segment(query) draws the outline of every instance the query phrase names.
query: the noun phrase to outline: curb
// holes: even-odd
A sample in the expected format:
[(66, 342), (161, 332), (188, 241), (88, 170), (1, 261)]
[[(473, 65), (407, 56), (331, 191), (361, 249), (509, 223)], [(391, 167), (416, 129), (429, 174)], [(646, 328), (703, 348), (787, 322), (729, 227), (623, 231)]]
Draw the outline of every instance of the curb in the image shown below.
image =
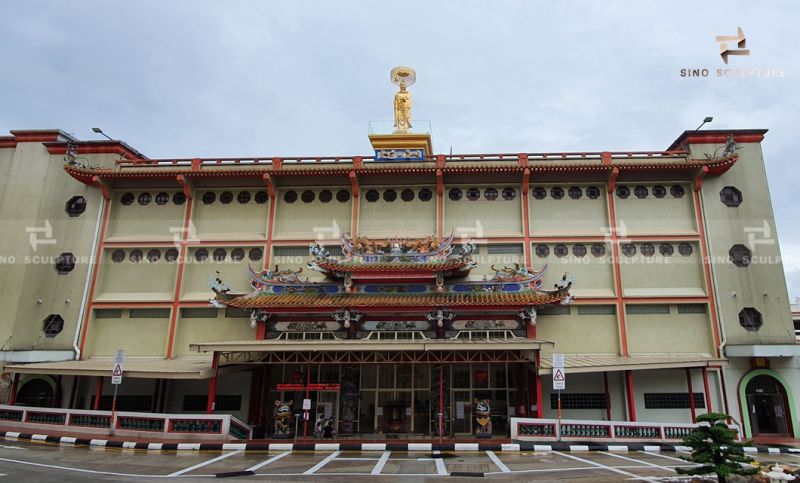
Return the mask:
[[(99, 447), (161, 451), (394, 451), (422, 452), (441, 451), (497, 451), (506, 452), (537, 451), (584, 452), (589, 451), (628, 452), (637, 451), (662, 452), (691, 451), (689, 447), (678, 445), (655, 443), (651, 444), (637, 443), (614, 445), (592, 443), (582, 444), (572, 444), (564, 442), (551, 442), (546, 444), (522, 443), (451, 443), (447, 444), (431, 443), (252, 443), (154, 443), (121, 441), (13, 432), (0, 432), (0, 437), (6, 440), (14, 440), (49, 443), (82, 447)], [(788, 453), (800, 455), (800, 448), (784, 447), (751, 446), (742, 448), (745, 453)]]

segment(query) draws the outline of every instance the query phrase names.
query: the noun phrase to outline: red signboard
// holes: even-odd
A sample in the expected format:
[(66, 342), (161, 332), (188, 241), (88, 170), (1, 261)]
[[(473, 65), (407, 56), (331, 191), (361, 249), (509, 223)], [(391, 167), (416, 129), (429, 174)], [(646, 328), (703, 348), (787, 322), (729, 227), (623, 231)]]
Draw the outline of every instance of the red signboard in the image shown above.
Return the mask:
[(308, 385), (308, 388), (302, 384), (276, 384), (276, 390), (283, 391), (306, 391), (307, 388), (309, 391), (340, 391), (340, 383), (312, 383)]

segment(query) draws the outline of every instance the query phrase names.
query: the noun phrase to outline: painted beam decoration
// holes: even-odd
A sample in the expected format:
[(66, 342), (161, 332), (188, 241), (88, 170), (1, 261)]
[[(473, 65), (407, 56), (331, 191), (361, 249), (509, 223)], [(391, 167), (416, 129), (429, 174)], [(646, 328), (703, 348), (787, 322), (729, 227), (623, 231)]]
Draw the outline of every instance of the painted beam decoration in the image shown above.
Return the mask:
[(424, 149), (376, 149), (375, 154), (374, 161), (379, 162), (390, 162), (423, 161), (425, 160), (425, 154)]

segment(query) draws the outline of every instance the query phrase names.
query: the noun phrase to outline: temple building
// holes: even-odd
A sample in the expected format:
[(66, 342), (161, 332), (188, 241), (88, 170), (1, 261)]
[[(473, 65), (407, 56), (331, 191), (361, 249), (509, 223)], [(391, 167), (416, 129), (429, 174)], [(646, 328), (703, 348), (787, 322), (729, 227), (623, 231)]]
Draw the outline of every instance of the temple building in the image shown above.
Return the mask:
[[(412, 69), (393, 69), (392, 80), (398, 87), (394, 121), (370, 123), (368, 156), (152, 159), (120, 141), (83, 141), (58, 130), (20, 130), (0, 139), (0, 220), (4, 229), (0, 278), (0, 357), (7, 404), (107, 411), (112, 401), (111, 373), (118, 349), (124, 351), (124, 380), (117, 388), (117, 410), (156, 413), (228, 413), (252, 425), (256, 437), (276, 438), (311, 435), (317, 419), (331, 420), (338, 435), (356, 438), (507, 437), (513, 417), (555, 418), (560, 404), (564, 419), (687, 422), (708, 411), (729, 413), (748, 435), (798, 435), (800, 383), (799, 354), (760, 146), (766, 129), (686, 131), (662, 150), (535, 153), (435, 154), (429, 123), (411, 116)], [(553, 391), (553, 370), (565, 375), (565, 389)], [(553, 354), (564, 354), (564, 368), (554, 367)]]

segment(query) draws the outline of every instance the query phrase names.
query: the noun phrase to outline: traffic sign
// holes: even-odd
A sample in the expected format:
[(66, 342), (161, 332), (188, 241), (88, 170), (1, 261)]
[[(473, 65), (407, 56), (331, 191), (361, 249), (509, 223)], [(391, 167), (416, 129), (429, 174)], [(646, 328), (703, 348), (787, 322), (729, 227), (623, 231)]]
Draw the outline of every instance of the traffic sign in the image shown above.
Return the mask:
[(553, 367), (553, 390), (565, 390), (565, 377), (566, 371), (562, 368), (557, 368)]
[(115, 362), (115, 363), (120, 365), (123, 363), (124, 359), (124, 350), (120, 349), (116, 351)]
[(112, 374), (111, 381), (113, 385), (121, 384), (122, 380), (122, 373), (123, 375), (122, 365), (118, 363), (115, 363), (113, 371), (112, 369)]
[(311, 409), (311, 399), (303, 399), (303, 402), (302, 409), (306, 411)]
[(558, 354), (554, 353), (552, 356), (552, 367), (555, 368), (564, 368), (564, 354)]

